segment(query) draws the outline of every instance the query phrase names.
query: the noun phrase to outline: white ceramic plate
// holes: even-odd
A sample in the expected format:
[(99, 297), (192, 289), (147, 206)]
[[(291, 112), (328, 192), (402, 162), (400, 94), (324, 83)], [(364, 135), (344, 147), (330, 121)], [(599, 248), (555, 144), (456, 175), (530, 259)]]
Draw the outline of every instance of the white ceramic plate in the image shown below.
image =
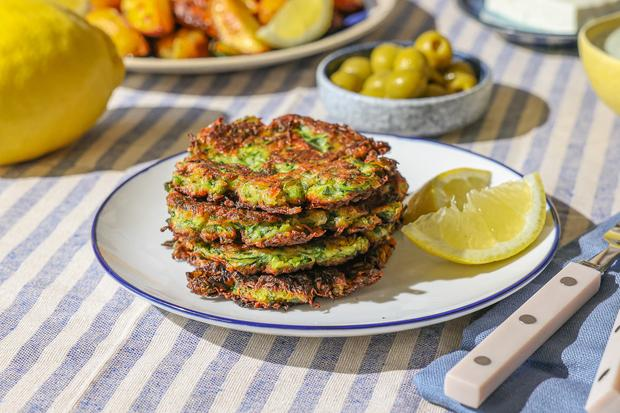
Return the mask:
[[(319, 310), (306, 306), (292, 307), (288, 312), (245, 309), (222, 299), (203, 299), (191, 293), (186, 287), (185, 273), (190, 267), (171, 258), (170, 251), (160, 245), (171, 236), (158, 230), (164, 225), (167, 214), (163, 184), (169, 180), (175, 163), (185, 155), (180, 154), (156, 163), (133, 176), (113, 192), (100, 208), (94, 221), (92, 234), (95, 253), (110, 275), (132, 292), (157, 306), (181, 315), (213, 324), (252, 332), (299, 336), (349, 336), (391, 332), (429, 325), (458, 317), (485, 307), (513, 293), (533, 279), (549, 262), (557, 246), (559, 235), (558, 220), (551, 204), (545, 229), (534, 245), (516, 257), (501, 263), (478, 266), (463, 266), (432, 257), (420, 251), (397, 234), (398, 245), (385, 270), (385, 275), (379, 282), (352, 295), (335, 301), (321, 300)], [(433, 141), (401, 138), (382, 135), (370, 135), (389, 142), (392, 147), (391, 156), (400, 162), (400, 169), (413, 190), (438, 173), (454, 167), (472, 167), (492, 170), (493, 184), (520, 178), (518, 173), (495, 161), (462, 149)]]
[(497, 31), (509, 41), (531, 47), (546, 49), (557, 49), (572, 48), (576, 47), (577, 39), (577, 34), (565, 34), (541, 31), (525, 26), (502, 17), (488, 11), (484, 6), (484, 0), (459, 0), (458, 3), (462, 9), (473, 18)]
[(313, 42), (295, 47), (279, 50), (275, 50), (260, 54), (223, 57), (214, 57), (176, 60), (149, 57), (143, 58), (128, 57), (124, 58), (125, 66), (129, 71), (147, 73), (188, 74), (201, 74), (227, 72), (254, 69), (291, 61), (335, 49), (358, 39), (368, 34), (375, 29), (388, 17), (395, 6), (397, 0), (365, 0), (367, 17), (362, 21), (347, 28)]

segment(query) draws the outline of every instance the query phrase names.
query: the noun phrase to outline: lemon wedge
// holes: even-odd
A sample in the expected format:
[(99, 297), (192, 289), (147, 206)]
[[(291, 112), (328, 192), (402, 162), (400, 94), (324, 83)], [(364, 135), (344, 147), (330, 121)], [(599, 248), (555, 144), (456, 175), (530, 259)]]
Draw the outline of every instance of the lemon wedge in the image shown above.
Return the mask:
[(538, 173), (525, 176), (522, 180), (509, 182), (493, 187), (469, 192), (461, 209), (453, 201), (450, 206), (444, 207), (435, 212), (423, 215), (414, 222), (404, 226), (401, 231), (418, 247), (429, 253), (455, 262), (467, 264), (482, 264), (501, 260), (515, 255), (523, 250), (536, 240), (543, 228), (546, 216), (545, 192), (542, 181)]
[(491, 181), (491, 171), (471, 168), (458, 168), (446, 171), (438, 175), (429, 181), (417, 192), (410, 198), (404, 218), (405, 223), (413, 222), (422, 215), (436, 211), (443, 207), (451, 205), (453, 199), (456, 203), (457, 207), (461, 208), (465, 202), (467, 193), (474, 189), (482, 189), (488, 187)]
[(268, 24), (260, 28), (257, 32), (257, 36), (263, 41), (273, 48), (285, 48), (299, 45), (313, 41), (321, 37), (328, 31), (332, 21), (334, 5), (332, 0), (288, 0), (277, 12), (269, 22)]

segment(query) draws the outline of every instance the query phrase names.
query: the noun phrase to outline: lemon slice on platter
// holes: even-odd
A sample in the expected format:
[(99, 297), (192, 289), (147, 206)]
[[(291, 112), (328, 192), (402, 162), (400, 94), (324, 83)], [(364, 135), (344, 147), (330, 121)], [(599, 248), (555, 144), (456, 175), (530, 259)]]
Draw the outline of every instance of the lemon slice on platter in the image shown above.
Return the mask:
[(420, 216), (417, 220), (404, 226), (401, 231), (417, 246), (428, 253), (455, 262), (467, 264), (482, 264), (502, 260), (515, 255), (523, 250), (536, 240), (543, 228), (546, 217), (546, 200), (542, 180), (537, 172), (517, 181), (507, 182), (497, 186), (479, 190), (475, 189), (467, 193), (463, 205), (459, 208), (455, 202), (434, 212)]
[(490, 171), (471, 168), (457, 168), (446, 171), (438, 175), (429, 181), (418, 191), (410, 198), (404, 218), (405, 223), (413, 222), (422, 215), (439, 210), (440, 208), (451, 205), (453, 198), (458, 208), (462, 207), (466, 199), (466, 194), (474, 189), (483, 189), (490, 185), (492, 175)]
[(276, 48), (286, 48), (299, 45), (313, 41), (321, 37), (328, 31), (332, 21), (334, 6), (333, 0), (288, 0), (277, 12), (267, 25), (264, 26), (257, 31), (257, 36), (271, 47)]

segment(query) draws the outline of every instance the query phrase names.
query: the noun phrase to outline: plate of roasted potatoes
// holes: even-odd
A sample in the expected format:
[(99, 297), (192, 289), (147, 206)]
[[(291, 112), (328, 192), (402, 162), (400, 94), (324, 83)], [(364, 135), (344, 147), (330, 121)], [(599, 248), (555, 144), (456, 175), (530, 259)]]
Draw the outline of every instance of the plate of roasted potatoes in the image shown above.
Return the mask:
[(85, 18), (110, 36), (129, 71), (148, 73), (191, 74), (229, 72), (263, 67), (291, 61), (340, 47), (369, 33), (387, 19), (397, 0), (91, 0), (90, 8)]

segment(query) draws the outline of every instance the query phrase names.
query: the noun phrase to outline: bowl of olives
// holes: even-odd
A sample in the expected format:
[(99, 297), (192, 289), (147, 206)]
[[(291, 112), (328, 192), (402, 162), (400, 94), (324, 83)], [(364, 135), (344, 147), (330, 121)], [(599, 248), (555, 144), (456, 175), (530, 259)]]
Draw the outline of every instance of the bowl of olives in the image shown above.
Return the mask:
[(435, 30), (421, 34), (414, 42), (399, 41), (366, 43), (343, 48), (325, 57), (317, 67), (316, 78), (320, 96), (330, 116), (335, 120), (349, 125), (356, 129), (368, 132), (392, 133), (414, 136), (436, 136), (461, 128), (478, 120), (488, 108), (492, 90), (492, 79), (490, 69), (477, 57), (461, 52), (453, 51), (449, 41)]

